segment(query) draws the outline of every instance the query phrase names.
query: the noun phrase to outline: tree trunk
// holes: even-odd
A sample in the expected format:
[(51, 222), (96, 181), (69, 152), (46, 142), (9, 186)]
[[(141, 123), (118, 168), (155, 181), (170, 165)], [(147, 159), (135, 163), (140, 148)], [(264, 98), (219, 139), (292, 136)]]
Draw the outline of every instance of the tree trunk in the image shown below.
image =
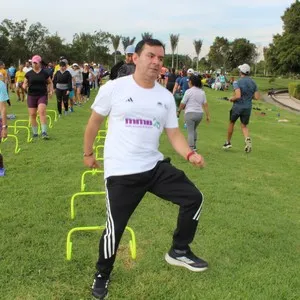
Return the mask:
[(198, 70), (199, 56), (197, 56), (197, 60), (196, 69), (197, 73), (199, 70)]
[(115, 50), (114, 57), (114, 61), (116, 65), (117, 62), (117, 55)]
[(174, 51), (172, 51), (172, 69), (174, 66)]

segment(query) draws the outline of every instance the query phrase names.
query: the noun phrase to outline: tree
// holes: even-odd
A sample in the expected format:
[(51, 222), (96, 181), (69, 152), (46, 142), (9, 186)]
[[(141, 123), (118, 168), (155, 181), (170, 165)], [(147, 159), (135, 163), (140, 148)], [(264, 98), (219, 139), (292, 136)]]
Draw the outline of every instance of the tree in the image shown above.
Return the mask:
[(198, 66), (200, 51), (201, 53), (202, 43), (203, 43), (201, 39), (197, 40), (194, 40), (193, 45), (194, 43), (195, 50), (197, 57), (197, 64), (196, 66), (198, 72)]
[(6, 62), (7, 64), (12, 62), (16, 63), (19, 61), (23, 62), (29, 58), (30, 54), (27, 47), (26, 42), (26, 36), (25, 38), (26, 33), (27, 19), (22, 20), (18, 22), (13, 23), (10, 19), (4, 19), (0, 25), (0, 35), (3, 41), (8, 41), (9, 43), (6, 48), (6, 53), (1, 54), (6, 57), (7, 61)]
[(67, 56), (66, 51), (66, 45), (63, 44), (64, 40), (56, 33), (57, 34), (53, 35), (45, 37), (43, 50), (42, 54), (41, 54), (45, 62), (52, 62), (57, 61), (59, 57), (63, 55), (69, 59), (69, 56)]
[(225, 70), (228, 65), (230, 57), (230, 44), (227, 38), (221, 37), (216, 37), (211, 47), (209, 52), (208, 57), (211, 62), (213, 68), (216, 69), (223, 67), (224, 67)]
[(117, 62), (117, 50), (118, 50), (121, 38), (121, 36), (119, 35), (111, 35), (111, 41), (113, 46), (114, 52), (114, 61), (116, 65)]
[(45, 39), (48, 35), (49, 33), (48, 29), (38, 22), (38, 23), (31, 24), (25, 35), (26, 39), (26, 44), (29, 51), (31, 55), (38, 54), (42, 54), (45, 44)]
[(174, 54), (176, 49), (178, 45), (179, 39), (179, 34), (170, 34), (170, 40), (172, 55), (172, 68), (174, 68)]
[(133, 45), (135, 41), (136, 38), (134, 36), (131, 40), (130, 37), (122, 37), (122, 42), (124, 50), (124, 54), (126, 50), (126, 49), (129, 45)]
[(283, 28), (284, 30), (282, 35), (276, 34), (278, 35), (273, 36), (273, 42), (269, 46), (269, 48), (266, 54), (266, 62), (269, 70), (274, 73), (277, 74), (300, 73), (300, 2), (297, 0), (290, 7), (286, 9), (282, 17), (281, 18), (283, 22)]
[(231, 69), (235, 68), (240, 65), (246, 63), (250, 64), (254, 62), (257, 56), (256, 47), (257, 46), (244, 38), (237, 38), (231, 43), (230, 44), (230, 58), (229, 65)]
[(152, 39), (153, 38), (153, 34), (148, 32), (145, 32), (141, 34), (143, 40)]

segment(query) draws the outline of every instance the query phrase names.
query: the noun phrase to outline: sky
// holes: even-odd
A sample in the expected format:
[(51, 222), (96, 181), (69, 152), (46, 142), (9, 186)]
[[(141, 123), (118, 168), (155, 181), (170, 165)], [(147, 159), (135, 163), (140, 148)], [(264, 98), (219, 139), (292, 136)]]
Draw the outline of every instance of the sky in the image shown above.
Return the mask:
[[(39, 22), (53, 34), (57, 33), (67, 42), (71, 42), (74, 34), (82, 32), (89, 33), (100, 30), (125, 36), (136, 37), (136, 43), (141, 39), (141, 33), (146, 32), (153, 33), (153, 37), (158, 39), (166, 44), (166, 52), (171, 53), (169, 38), (170, 34), (180, 34), (178, 48), (179, 54), (189, 54), (192, 58), (196, 56), (193, 44), (194, 39), (201, 39), (203, 43), (200, 57), (206, 56), (216, 36), (224, 36), (231, 41), (237, 38), (245, 38), (257, 45), (259, 51), (270, 43), (274, 34), (281, 34), (283, 30), (283, 23), (281, 18), (285, 10), (296, 0), (252, 0), (248, 1), (238, 0), (184, 0), (115, 0), (111, 1), (105, 0), (90, 0), (86, 1), (80, 0), (26, 0), (16, 0), (12, 1), (5, 1), (0, 12), (0, 21), (6, 18), (10, 19), (14, 22), (27, 18), (29, 24)], [(123, 51), (121, 44), (119, 50)]]

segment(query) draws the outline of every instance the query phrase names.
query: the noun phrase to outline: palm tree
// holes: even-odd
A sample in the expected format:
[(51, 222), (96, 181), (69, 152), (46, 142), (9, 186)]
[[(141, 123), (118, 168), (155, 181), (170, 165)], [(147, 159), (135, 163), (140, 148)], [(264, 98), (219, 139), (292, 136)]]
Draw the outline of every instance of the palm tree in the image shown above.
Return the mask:
[(145, 32), (141, 34), (143, 40), (152, 39), (153, 38), (153, 34), (148, 32)]
[(198, 70), (199, 54), (200, 54), (202, 46), (202, 40), (200, 39), (198, 40), (194, 40), (194, 43), (195, 51), (197, 55), (197, 64), (196, 68), (197, 66), (197, 72)]
[(122, 42), (124, 49), (124, 53), (126, 49), (129, 45), (133, 45), (133, 42), (134, 44), (136, 38), (134, 36), (131, 40), (130, 37), (122, 37)]
[(112, 35), (110, 36), (111, 40), (114, 50), (114, 59), (116, 65), (117, 62), (117, 50), (118, 50), (121, 38), (121, 36), (119, 35)]
[(172, 69), (174, 66), (174, 54), (176, 49), (178, 45), (179, 38), (179, 34), (170, 34), (170, 40), (172, 55)]

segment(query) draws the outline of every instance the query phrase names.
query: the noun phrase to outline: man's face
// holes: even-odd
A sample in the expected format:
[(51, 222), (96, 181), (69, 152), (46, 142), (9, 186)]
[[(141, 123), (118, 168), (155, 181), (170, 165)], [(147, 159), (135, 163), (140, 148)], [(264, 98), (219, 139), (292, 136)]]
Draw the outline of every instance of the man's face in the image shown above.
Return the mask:
[(136, 52), (133, 56), (133, 61), (136, 65), (136, 71), (138, 75), (141, 75), (146, 77), (151, 80), (156, 80), (160, 73), (161, 68), (162, 68), (164, 56), (164, 51), (163, 47), (159, 46), (150, 46), (146, 44), (145, 44), (143, 49), (140, 55), (139, 56)]
[(127, 54), (126, 55), (126, 60), (125, 58), (127, 65), (129, 63), (133, 63), (133, 54), (129, 53)]

